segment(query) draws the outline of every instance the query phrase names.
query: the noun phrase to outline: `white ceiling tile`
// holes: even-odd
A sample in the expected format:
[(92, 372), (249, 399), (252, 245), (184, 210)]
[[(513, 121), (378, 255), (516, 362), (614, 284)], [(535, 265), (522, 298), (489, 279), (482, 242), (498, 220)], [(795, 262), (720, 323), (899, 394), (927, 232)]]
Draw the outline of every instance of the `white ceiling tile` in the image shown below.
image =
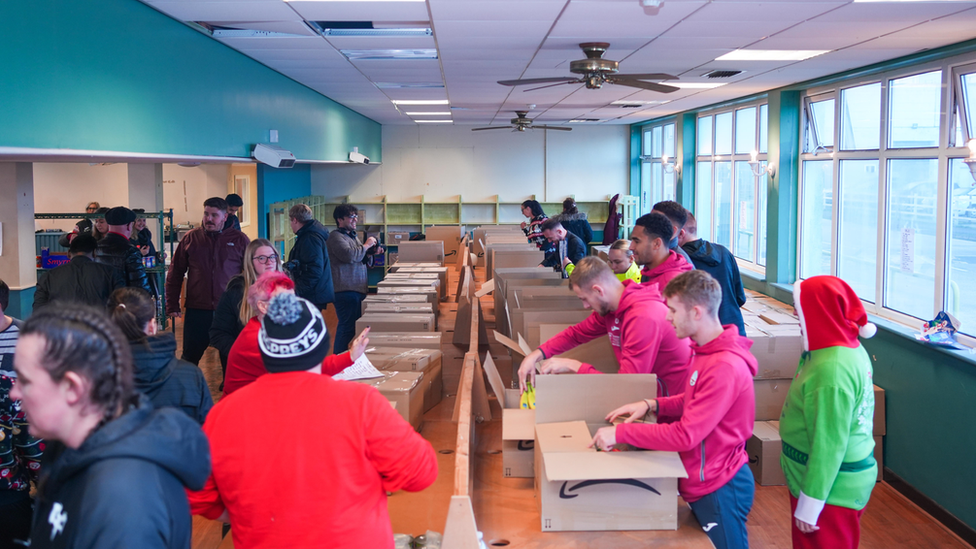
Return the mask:
[(287, 3), (301, 16), (310, 21), (362, 21), (385, 22), (408, 21), (429, 21), (426, 4), (422, 2), (398, 2), (394, 1), (386, 2), (381, 1), (373, 2), (328, 2), (306, 1), (292, 1)]
[(367, 50), (378, 49), (435, 49), (435, 42), (433, 36), (413, 37), (341, 37), (330, 36), (327, 40), (331, 45), (337, 49), (363, 49)]
[(307, 37), (297, 37), (249, 38), (220, 38), (219, 41), (231, 47), (242, 51), (262, 49), (303, 49), (329, 47), (321, 37), (309, 36)]
[(644, 42), (661, 33), (703, 6), (705, 2), (666, 3), (656, 16), (646, 15), (643, 9), (637, 1), (629, 2), (571, 2), (553, 30), (552, 37), (591, 37), (588, 41), (601, 41), (612, 42), (621, 38), (634, 37), (643, 38)]
[(286, 2), (256, 2), (252, 1), (244, 2), (231, 1), (219, 2), (204, 1), (190, 2), (155, 2), (150, 5), (180, 21), (301, 21), (302, 17), (289, 8)]
[(930, 20), (950, 14), (972, 9), (974, 3), (968, 2), (907, 2), (894, 5), (884, 2), (850, 3), (839, 9), (819, 17), (815, 20), (822, 22), (844, 22), (859, 21), (890, 22), (912, 24)]
[(435, 21), (546, 21), (551, 22), (558, 15), (565, 3), (565, 0), (517, 1), (508, 0), (496, 1), (472, 1), (460, 2), (456, 0), (430, 0), (430, 9)]
[(758, 21), (765, 23), (778, 22), (793, 23), (816, 17), (843, 6), (849, 2), (790, 2), (774, 1), (762, 2), (749, 1), (730, 3), (711, 3), (703, 9), (697, 11), (688, 18), (688, 22), (701, 22), (705, 21), (716, 22), (753, 24)]

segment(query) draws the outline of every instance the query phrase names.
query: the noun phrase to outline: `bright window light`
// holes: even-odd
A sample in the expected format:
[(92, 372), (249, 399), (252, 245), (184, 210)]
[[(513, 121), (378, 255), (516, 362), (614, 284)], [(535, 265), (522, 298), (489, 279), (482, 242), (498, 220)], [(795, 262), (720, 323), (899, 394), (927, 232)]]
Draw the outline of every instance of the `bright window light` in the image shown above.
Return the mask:
[(452, 113), (449, 111), (442, 112), (404, 112), (408, 116), (451, 116)]
[(414, 120), (414, 122), (419, 123), (453, 123), (453, 121), (451, 120)]
[(443, 100), (392, 100), (392, 103), (396, 105), (448, 105), (449, 101), (445, 99)]
[[(826, 53), (831, 50), (736, 50), (716, 58), (716, 61), (795, 61), (808, 59)], [(669, 82), (670, 85), (677, 85), (677, 84)]]
[(725, 82), (715, 83), (705, 83), (683, 82), (678, 82), (670, 81), (666, 84), (683, 89), (709, 89), (716, 88), (727, 84)]

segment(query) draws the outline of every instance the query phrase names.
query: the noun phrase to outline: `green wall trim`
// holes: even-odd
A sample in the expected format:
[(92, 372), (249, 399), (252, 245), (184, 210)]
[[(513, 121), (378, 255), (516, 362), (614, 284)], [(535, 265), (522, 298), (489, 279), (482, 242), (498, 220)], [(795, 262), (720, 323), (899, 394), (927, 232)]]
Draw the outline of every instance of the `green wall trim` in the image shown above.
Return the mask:
[(633, 196), (641, 196), (641, 161), (640, 157), (642, 153), (642, 129), (636, 125), (632, 125), (630, 139), (630, 179), (629, 186), (630, 190), (629, 194)]
[(767, 237), (767, 255), (766, 280), (773, 283), (788, 284), (793, 283), (796, 270), (797, 200), (799, 177), (799, 171), (801, 104), (799, 91), (777, 91), (769, 94), (768, 121), (768, 156), (775, 169), (775, 175), (768, 178)]
[(67, 149), (248, 158), (253, 144), (269, 142), (271, 128), (279, 130), (280, 146), (293, 152), (298, 159), (313, 161), (345, 161), (353, 145), (376, 162), (381, 162), (381, 125), (136, 0), (100, 0), (96, 2), (71, 2), (55, 0), (33, 0), (29, 2), (0, 2), (0, 19), (9, 23), (0, 37), (0, 49), (5, 55), (0, 100), (5, 112), (0, 117), (0, 146), (42, 149)]
[(677, 149), (675, 162), (679, 163), (680, 169), (676, 183), (676, 193), (677, 201), (690, 211), (695, 212), (695, 180), (696, 174), (697, 116), (693, 113), (684, 113), (677, 118), (676, 125), (676, 142)]

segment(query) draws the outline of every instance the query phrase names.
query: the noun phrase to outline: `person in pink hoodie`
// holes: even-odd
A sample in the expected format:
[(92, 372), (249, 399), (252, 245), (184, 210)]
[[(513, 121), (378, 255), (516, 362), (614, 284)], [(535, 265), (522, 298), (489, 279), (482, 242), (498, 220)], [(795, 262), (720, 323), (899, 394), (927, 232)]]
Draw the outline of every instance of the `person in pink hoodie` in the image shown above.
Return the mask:
[[(739, 335), (736, 325), (722, 326), (716, 314), (722, 297), (720, 286), (707, 272), (695, 270), (676, 276), (665, 288), (669, 317), (679, 337), (689, 337), (693, 343), (686, 386), (682, 395), (645, 400), (620, 407), (607, 415), (608, 422), (626, 416), (623, 424), (598, 429), (591, 445), (606, 451), (619, 442), (646, 449), (678, 452), (689, 476), (679, 480), (678, 491), (691, 507), (703, 529), (718, 549), (748, 547), (746, 522), (754, 497), (754, 478), (749, 468), (745, 444), (752, 434), (755, 416), (755, 398), (752, 380), (758, 369), (757, 361), (749, 351), (752, 341)], [(667, 424), (631, 423), (649, 413), (680, 417), (677, 421)]]
[(643, 265), (641, 284), (657, 284), (661, 292), (670, 280), (682, 273), (693, 270), (694, 266), (681, 255), (670, 249), (669, 245), (674, 233), (674, 227), (669, 219), (663, 214), (659, 212), (652, 212), (637, 219), (631, 234), (631, 248), (635, 254), (637, 262)]
[(518, 372), (520, 387), (524, 392), (527, 377), (534, 383), (537, 361), (548, 359), (542, 368), (542, 374), (575, 373), (601, 373), (592, 366), (572, 359), (551, 358), (601, 336), (608, 335), (622, 374), (653, 373), (658, 376), (658, 396), (678, 395), (683, 387), (690, 350), (688, 339), (679, 339), (667, 318), (668, 311), (656, 286), (641, 285), (629, 280), (621, 282), (603, 260), (594, 256), (588, 256), (579, 261), (569, 279), (570, 286), (586, 307), (593, 309), (593, 313), (583, 321), (562, 331), (527, 356), (522, 362)]

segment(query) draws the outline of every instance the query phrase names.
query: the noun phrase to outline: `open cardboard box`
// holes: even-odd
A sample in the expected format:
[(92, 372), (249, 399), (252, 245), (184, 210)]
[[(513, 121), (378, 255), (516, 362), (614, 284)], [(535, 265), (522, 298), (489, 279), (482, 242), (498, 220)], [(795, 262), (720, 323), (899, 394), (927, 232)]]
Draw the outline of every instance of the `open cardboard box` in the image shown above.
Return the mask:
[(442, 399), (442, 354), (440, 350), (371, 347), (366, 350), (367, 356), (377, 369), (384, 371), (418, 371), (424, 374), (422, 381), (424, 397), (424, 412), (428, 411), (439, 403)]
[(435, 315), (431, 313), (423, 314), (377, 313), (369, 313), (360, 317), (356, 323), (356, 334), (360, 333), (367, 327), (371, 327), (371, 332), (435, 332)]
[(408, 294), (401, 294), (388, 293), (384, 294), (371, 294), (366, 296), (362, 303), (362, 312), (364, 315), (368, 304), (375, 303), (392, 303), (396, 304), (421, 303), (431, 303), (425, 294), (416, 293)]
[(391, 294), (394, 295), (423, 295), (431, 304), (435, 304), (439, 303), (439, 293), (437, 289), (433, 287), (409, 286), (377, 286), (377, 295)]
[(370, 313), (397, 313), (420, 314), (434, 314), (433, 306), (425, 300), (421, 302), (404, 303), (369, 301), (363, 301), (363, 314)]
[[(602, 373), (614, 374), (619, 372), (620, 366), (617, 360), (607, 335), (603, 335), (556, 356), (562, 358), (573, 359), (591, 365)], [(569, 324), (537, 324), (533, 323), (528, 325), (528, 336), (527, 341), (531, 347), (536, 348), (572, 325)]]
[(387, 278), (377, 283), (377, 288), (398, 288), (411, 287), (432, 288), (436, 291), (439, 301), (445, 299), (446, 293), (446, 289), (441, 285), (438, 277), (430, 278)]
[(502, 410), (502, 440), (503, 476), (507, 478), (530, 478), (534, 477), (535, 419), (535, 410), (520, 409), (520, 391), (516, 389), (506, 389), (492, 357), (488, 354), (483, 365), (486, 376)]
[(458, 254), (461, 241), (465, 232), (465, 227), (456, 225), (452, 226), (430, 226), (425, 229), (426, 242), (434, 242), (439, 241), (443, 243), (444, 257), (444, 262), (448, 264), (454, 264), (458, 263)]
[(384, 397), (395, 404), (395, 408), (400, 414), (416, 431), (420, 431), (423, 423), (424, 395), (423, 372), (405, 371), (383, 371), (384, 377), (354, 381), (376, 387)]

